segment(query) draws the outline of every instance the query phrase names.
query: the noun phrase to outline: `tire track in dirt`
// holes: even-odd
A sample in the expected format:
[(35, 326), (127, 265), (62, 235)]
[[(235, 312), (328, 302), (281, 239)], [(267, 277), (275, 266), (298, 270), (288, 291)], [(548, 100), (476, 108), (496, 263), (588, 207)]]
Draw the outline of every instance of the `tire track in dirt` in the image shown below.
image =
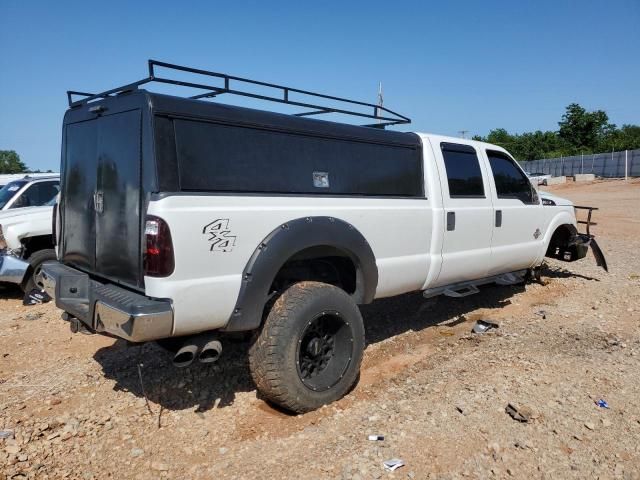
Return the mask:
[[(411, 330), (402, 334), (368, 346), (365, 352), (359, 382), (353, 391), (344, 398), (328, 407), (302, 415), (291, 415), (264, 402), (257, 402), (249, 412), (236, 422), (235, 439), (243, 442), (257, 439), (267, 434), (271, 438), (285, 438), (332, 417), (337, 413), (348, 409), (359, 403), (371, 400), (384, 383), (400, 375), (416, 365), (422, 363), (429, 364), (432, 356), (437, 353), (438, 348), (456, 345), (463, 336), (468, 335), (474, 323), (481, 318), (499, 323), (506, 318), (520, 317), (533, 318), (536, 307), (551, 305), (568, 291), (569, 287), (560, 283), (557, 279), (548, 279), (545, 285), (529, 284), (524, 292), (516, 295), (515, 300), (500, 308), (476, 308), (458, 318), (445, 319), (445, 322), (416, 331)], [(437, 304), (419, 313), (424, 315), (439, 308)], [(442, 303), (455, 303), (455, 299), (447, 299)], [(505, 286), (497, 287), (488, 288), (501, 289), (510, 289)], [(424, 304), (429, 305), (434, 302), (423, 300)], [(484, 288), (478, 295), (483, 295)], [(464, 355), (464, 350), (458, 353)]]

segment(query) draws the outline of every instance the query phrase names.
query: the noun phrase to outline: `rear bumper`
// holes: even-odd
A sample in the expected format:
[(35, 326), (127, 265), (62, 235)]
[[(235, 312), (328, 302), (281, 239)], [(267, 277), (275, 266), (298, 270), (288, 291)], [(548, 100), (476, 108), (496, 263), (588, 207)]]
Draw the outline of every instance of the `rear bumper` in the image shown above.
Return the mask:
[(29, 266), (29, 263), (12, 255), (3, 252), (0, 256), (0, 282), (5, 282), (19, 284), (23, 282), (26, 272)]
[(82, 321), (88, 327), (96, 332), (109, 334), (133, 342), (141, 342), (171, 337), (173, 329), (173, 309), (170, 301), (152, 299), (111, 284), (105, 284), (92, 279), (85, 273), (57, 262), (45, 262), (42, 268), (42, 281), (46, 292), (55, 299), (56, 306)]

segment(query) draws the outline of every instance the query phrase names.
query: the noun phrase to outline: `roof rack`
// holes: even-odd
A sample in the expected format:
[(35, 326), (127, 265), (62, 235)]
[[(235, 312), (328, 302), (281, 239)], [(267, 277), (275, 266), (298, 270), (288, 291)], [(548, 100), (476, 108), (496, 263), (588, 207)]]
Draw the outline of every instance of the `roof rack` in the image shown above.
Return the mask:
[[(148, 62), (149, 76), (141, 80), (119, 87), (96, 94), (76, 91), (67, 91), (69, 107), (77, 107), (98, 99), (102, 99), (135, 90), (142, 85), (154, 82), (188, 87), (205, 90), (203, 93), (187, 97), (193, 99), (203, 99), (212, 98), (225, 94), (236, 95), (301, 107), (312, 110), (292, 114), (296, 116), (311, 116), (335, 113), (355, 116), (374, 120), (379, 122), (362, 126), (381, 128), (391, 125), (412, 123), (410, 118), (378, 105), (269, 83), (198, 69), (168, 63), (150, 59)], [(156, 75), (156, 68), (163, 68), (221, 79), (225, 82), (222, 87), (165, 78)], [(289, 96), (293, 93), (329, 101), (348, 103), (352, 109), (356, 106), (372, 108), (372, 113), (292, 100)], [(255, 85), (279, 90), (280, 96), (270, 96), (253, 93), (242, 89), (242, 85)], [(234, 85), (241, 84), (236, 88), (232, 88), (232, 81)], [(74, 96), (83, 98), (74, 101)]]

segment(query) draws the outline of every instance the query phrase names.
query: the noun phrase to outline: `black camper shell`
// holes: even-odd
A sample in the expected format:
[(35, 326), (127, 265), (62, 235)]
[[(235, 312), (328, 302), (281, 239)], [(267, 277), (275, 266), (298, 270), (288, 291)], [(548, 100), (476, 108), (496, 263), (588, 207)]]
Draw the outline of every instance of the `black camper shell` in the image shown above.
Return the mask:
[(148, 202), (169, 195), (253, 195), (383, 197), (388, 199), (425, 197), (421, 144), (418, 135), (313, 119), (155, 93), (135, 88), (71, 104), (64, 117), (61, 169), (62, 194), (59, 206), (62, 229), (58, 255), (62, 262), (100, 279), (143, 292), (143, 247), (145, 218)]

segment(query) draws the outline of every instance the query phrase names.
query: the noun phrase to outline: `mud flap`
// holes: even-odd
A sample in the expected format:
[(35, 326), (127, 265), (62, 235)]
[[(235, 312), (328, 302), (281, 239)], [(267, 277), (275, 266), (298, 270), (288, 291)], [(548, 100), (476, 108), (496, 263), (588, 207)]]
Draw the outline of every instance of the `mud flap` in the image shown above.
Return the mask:
[[(578, 254), (577, 258), (583, 258), (586, 254), (586, 250), (590, 247), (596, 260), (596, 264), (608, 272), (608, 268), (606, 260), (602, 251), (593, 236), (588, 234), (578, 234), (575, 238), (573, 244), (569, 246), (569, 251), (565, 252), (565, 255), (574, 252), (583, 252), (582, 254)], [(567, 260), (572, 262), (575, 258), (565, 258)]]
[(596, 260), (597, 265), (601, 267), (608, 272), (608, 268), (606, 260), (602, 251), (593, 236), (590, 240), (589, 244)]

